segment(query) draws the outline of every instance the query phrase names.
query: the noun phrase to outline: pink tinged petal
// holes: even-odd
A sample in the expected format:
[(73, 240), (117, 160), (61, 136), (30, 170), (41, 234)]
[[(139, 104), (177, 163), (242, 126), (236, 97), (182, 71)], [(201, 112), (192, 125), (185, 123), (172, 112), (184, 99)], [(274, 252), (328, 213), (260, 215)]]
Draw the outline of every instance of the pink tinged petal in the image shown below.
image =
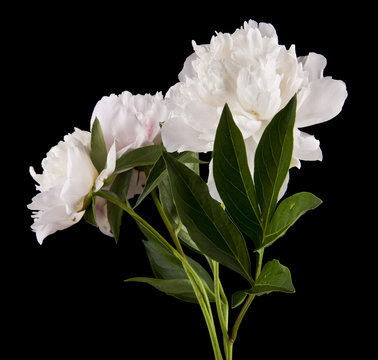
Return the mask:
[(81, 209), (84, 200), (86, 196), (91, 190), (94, 184), (94, 182), (98, 174), (92, 162), (88, 153), (84, 149), (77, 146), (73, 146), (68, 148), (67, 159), (67, 179), (63, 186), (60, 196), (61, 199), (65, 205), (67, 214), (71, 214)]
[(95, 204), (95, 212), (96, 222), (101, 232), (106, 235), (112, 237), (114, 237), (111, 231), (111, 228), (108, 220), (107, 205), (107, 201), (104, 199), (100, 197), (96, 197)]
[(172, 117), (164, 123), (161, 130), (162, 137), (162, 141), (165, 147), (168, 152), (174, 152), (176, 151), (181, 152), (185, 151), (206, 152), (212, 150), (212, 144), (207, 141), (199, 139), (201, 133), (195, 130), (190, 126), (189, 126), (179, 117)]
[(133, 168), (128, 191), (127, 196), (128, 200), (129, 199), (133, 198), (134, 196), (142, 193), (144, 185), (145, 185), (146, 181), (145, 173), (134, 169)]
[[(298, 95), (300, 99), (297, 112), (296, 125), (299, 128), (313, 125), (327, 121), (336, 116), (341, 110), (347, 97), (347, 92), (345, 83), (340, 80), (335, 80), (330, 77), (326, 77), (311, 82), (307, 87), (300, 91)], [(305, 92), (301, 94), (303, 90)]]
[(116, 163), (116, 155), (117, 157), (116, 148), (116, 143), (114, 142), (109, 151), (107, 156), (107, 160), (105, 169), (103, 169), (97, 178), (95, 182), (95, 189), (93, 190), (97, 191), (101, 189), (104, 184), (104, 182), (107, 178), (113, 174), (115, 169)]

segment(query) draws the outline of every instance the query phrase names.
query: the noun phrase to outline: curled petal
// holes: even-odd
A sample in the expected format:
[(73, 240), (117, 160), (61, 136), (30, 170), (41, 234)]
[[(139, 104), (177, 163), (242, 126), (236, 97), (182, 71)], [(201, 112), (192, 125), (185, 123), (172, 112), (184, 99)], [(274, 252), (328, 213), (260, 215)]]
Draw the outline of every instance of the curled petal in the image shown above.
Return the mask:
[(60, 196), (61, 199), (65, 205), (67, 214), (71, 214), (81, 209), (82, 208), (84, 199), (91, 190), (94, 184), (94, 179), (96, 179), (98, 173), (91, 160), (88, 152), (78, 146), (73, 146), (68, 148), (67, 160), (67, 178), (62, 188)]
[(299, 92), (298, 107), (296, 121), (296, 126), (299, 128), (313, 125), (327, 121), (333, 118), (340, 112), (347, 97), (347, 92), (345, 83), (340, 80), (335, 80), (329, 77), (325, 77), (311, 82), (308, 86)]

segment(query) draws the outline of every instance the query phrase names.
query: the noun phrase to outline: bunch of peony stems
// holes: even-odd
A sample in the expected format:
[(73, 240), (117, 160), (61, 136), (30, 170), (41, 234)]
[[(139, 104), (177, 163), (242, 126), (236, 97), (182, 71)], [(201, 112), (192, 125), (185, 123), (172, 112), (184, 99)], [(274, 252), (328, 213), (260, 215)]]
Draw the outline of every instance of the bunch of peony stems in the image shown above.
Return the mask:
[[(208, 329), (215, 359), (232, 359), (232, 350), (241, 323), (255, 297), (275, 291), (294, 293), (289, 269), (274, 259), (263, 263), (264, 251), (286, 232), (304, 213), (320, 205), (322, 201), (310, 193), (302, 192), (283, 199), (289, 182), (290, 167), (300, 168), (302, 161), (323, 160), (320, 145), (317, 138), (299, 129), (333, 119), (341, 110), (347, 95), (345, 83), (322, 74), (327, 62), (322, 55), (311, 53), (303, 57), (296, 57), (294, 44), (288, 48), (280, 44), (273, 25), (250, 20), (232, 34), (216, 33), (207, 45), (193, 44), (194, 53), (186, 59), (177, 84), (173, 85), (165, 95), (159, 92), (154, 95), (133, 95), (128, 91), (103, 97), (95, 106), (90, 123), (90, 131), (75, 129), (49, 151), (42, 163), (43, 173), (38, 175), (32, 166), (29, 171), (36, 182), (38, 192), (29, 205), (34, 221), (32, 227), (39, 243), (54, 232), (68, 228), (82, 219), (99, 228), (102, 233), (119, 240), (123, 212), (134, 218), (143, 235), (145, 248), (154, 277), (139, 277), (126, 280), (146, 283), (178, 300), (199, 303)], [(167, 239), (138, 214), (138, 205), (150, 195), (172, 239)], [(220, 265), (230, 268), (235, 275), (244, 279), (247, 286), (228, 297), (220, 279)], [(199, 167), (208, 166), (208, 179), (201, 179)], [(229, 321), (230, 311), (240, 307), (233, 325)], [(210, 164), (200, 160), (200, 153), (211, 153)], [(194, 255), (205, 260), (206, 267), (192, 257)], [(250, 257), (253, 253), (257, 256), (253, 270)], [(217, 325), (221, 329), (222, 341), (217, 338)], [(217, 324), (212, 302), (217, 316)]]

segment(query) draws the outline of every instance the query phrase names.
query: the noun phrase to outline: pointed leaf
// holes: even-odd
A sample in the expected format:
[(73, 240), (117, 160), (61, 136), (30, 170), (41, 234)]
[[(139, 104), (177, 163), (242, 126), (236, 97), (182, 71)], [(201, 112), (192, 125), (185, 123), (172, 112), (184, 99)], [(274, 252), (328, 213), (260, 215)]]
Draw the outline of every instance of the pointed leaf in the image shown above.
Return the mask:
[(117, 172), (131, 168), (145, 166), (154, 165), (161, 155), (162, 145), (151, 145), (149, 146), (141, 147), (126, 153), (119, 158), (116, 162), (116, 167), (115, 172)]
[[(142, 192), (138, 198), (136, 203), (134, 207), (135, 208), (145, 199), (147, 195), (151, 193), (159, 184), (162, 181), (167, 177), (167, 172), (165, 162), (162, 155), (156, 162), (152, 168), (147, 178), (146, 183)], [(199, 169), (199, 164), (198, 153), (196, 158), (195, 153), (187, 152), (181, 153), (172, 153), (171, 156), (187, 164), (192, 168)]]
[[(160, 182), (158, 186), (159, 190), (159, 196), (160, 202), (167, 217), (173, 228), (176, 229), (178, 228), (180, 219), (179, 218), (175, 204), (174, 204), (172, 192), (168, 175)], [(197, 246), (191, 238), (185, 226), (181, 224), (181, 228), (178, 234), (179, 239), (187, 246), (191, 249), (197, 252), (200, 252)]]
[(266, 236), (262, 245), (263, 248), (271, 244), (280, 237), (284, 235), (287, 230), (296, 222), (298, 218), (308, 211), (314, 209), (320, 205), (323, 202), (313, 194), (306, 192), (302, 192), (293, 195), (281, 201), (274, 214), (268, 226)]
[(91, 142), (90, 157), (99, 174), (106, 166), (107, 155), (107, 151), (105, 142), (103, 134), (99, 120), (96, 117), (93, 123), (91, 131)]
[(296, 96), (294, 96), (284, 108), (276, 114), (266, 128), (259, 142), (255, 155), (255, 163), (254, 176), (257, 199), (260, 205), (265, 228), (272, 216), (276, 206), (279, 192), (288, 173), (293, 151), (293, 129), (295, 121), (296, 107)]
[[(166, 248), (159, 243), (154, 237), (149, 234), (144, 234), (148, 236), (149, 241), (143, 241), (154, 275), (159, 279), (188, 279), (184, 268), (180, 260)], [(186, 258), (193, 269), (198, 275), (204, 283), (208, 291), (209, 301), (215, 301), (213, 293), (214, 293), (214, 285), (213, 280), (205, 269), (199, 263), (187, 256)], [(193, 299), (197, 298), (193, 290), (193, 292)]]
[(271, 260), (266, 263), (263, 268), (255, 284), (252, 289), (245, 291), (249, 294), (255, 294), (259, 295), (275, 291), (285, 292), (294, 294), (295, 290), (292, 283), (291, 276), (289, 269), (281, 264), (278, 260)]
[(226, 104), (223, 110), (217, 130), (214, 144), (213, 159), (213, 173), (215, 182), (218, 192), (230, 215), (240, 229), (252, 239), (257, 248), (260, 244), (260, 236), (261, 232), (260, 217), (260, 212), (256, 197), (255, 188), (250, 170), (248, 164), (244, 139), (234, 120), (227, 104)]
[(180, 218), (187, 229), (192, 239), (204, 254), (235, 271), (243, 276), (251, 283), (253, 283), (250, 261), (247, 247), (243, 236), (235, 225), (228, 216), (219, 203), (210, 196), (208, 188), (206, 184), (201, 177), (184, 165), (163, 151), (164, 157), (168, 171), (173, 196)]
[(137, 282), (146, 283), (167, 294), (168, 295), (173, 296), (181, 300), (189, 302), (197, 302), (191, 283), (188, 279), (159, 279), (144, 277), (136, 277), (125, 280), (125, 282)]

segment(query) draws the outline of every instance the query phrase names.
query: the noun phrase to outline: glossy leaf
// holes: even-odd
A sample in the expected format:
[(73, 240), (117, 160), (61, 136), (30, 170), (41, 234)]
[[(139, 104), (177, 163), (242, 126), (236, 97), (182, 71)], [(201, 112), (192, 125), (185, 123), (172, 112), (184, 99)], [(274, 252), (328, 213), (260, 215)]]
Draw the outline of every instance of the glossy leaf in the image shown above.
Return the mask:
[(260, 216), (260, 210), (257, 202), (254, 183), (252, 177), (248, 164), (244, 139), (234, 120), (227, 104), (226, 104), (223, 110), (217, 130), (214, 144), (213, 159), (213, 175), (218, 192), (230, 215), (240, 229), (252, 239), (257, 248), (260, 244), (261, 233)]
[(151, 145), (149, 146), (141, 147), (126, 153), (119, 158), (116, 162), (116, 167), (115, 172), (117, 172), (128, 169), (136, 167), (140, 167), (145, 166), (154, 165), (161, 155), (162, 145)]
[(95, 117), (91, 130), (91, 142), (90, 157), (93, 164), (99, 173), (104, 169), (106, 165), (107, 155), (107, 151), (105, 142), (103, 134), (99, 120)]
[(287, 230), (296, 222), (298, 218), (308, 211), (314, 209), (320, 205), (323, 202), (313, 194), (306, 192), (302, 192), (293, 195), (281, 201), (276, 210), (268, 226), (266, 235), (262, 247), (265, 247), (271, 244), (280, 237), (284, 235)]
[(294, 96), (284, 108), (276, 114), (266, 128), (260, 140), (256, 150), (254, 162), (254, 177), (256, 194), (260, 206), (265, 229), (274, 212), (277, 202), (279, 192), (288, 173), (293, 151), (293, 129), (295, 121), (296, 107), (296, 96)]
[(163, 154), (168, 171), (173, 196), (179, 216), (188, 231), (190, 236), (201, 251), (204, 254), (235, 271), (243, 276), (251, 283), (253, 283), (250, 261), (248, 251), (243, 236), (235, 225), (231, 220), (218, 202), (211, 197), (207, 186), (200, 176), (195, 173), (186, 166), (164, 152)]
[(251, 289), (238, 291), (232, 295), (232, 306), (235, 307), (241, 304), (244, 299), (246, 295), (252, 294), (257, 295), (261, 295), (269, 293), (275, 291), (287, 293), (294, 293), (295, 291), (294, 287), (292, 283), (291, 275), (289, 269), (281, 264), (278, 260), (271, 260), (265, 264), (256, 282)]

